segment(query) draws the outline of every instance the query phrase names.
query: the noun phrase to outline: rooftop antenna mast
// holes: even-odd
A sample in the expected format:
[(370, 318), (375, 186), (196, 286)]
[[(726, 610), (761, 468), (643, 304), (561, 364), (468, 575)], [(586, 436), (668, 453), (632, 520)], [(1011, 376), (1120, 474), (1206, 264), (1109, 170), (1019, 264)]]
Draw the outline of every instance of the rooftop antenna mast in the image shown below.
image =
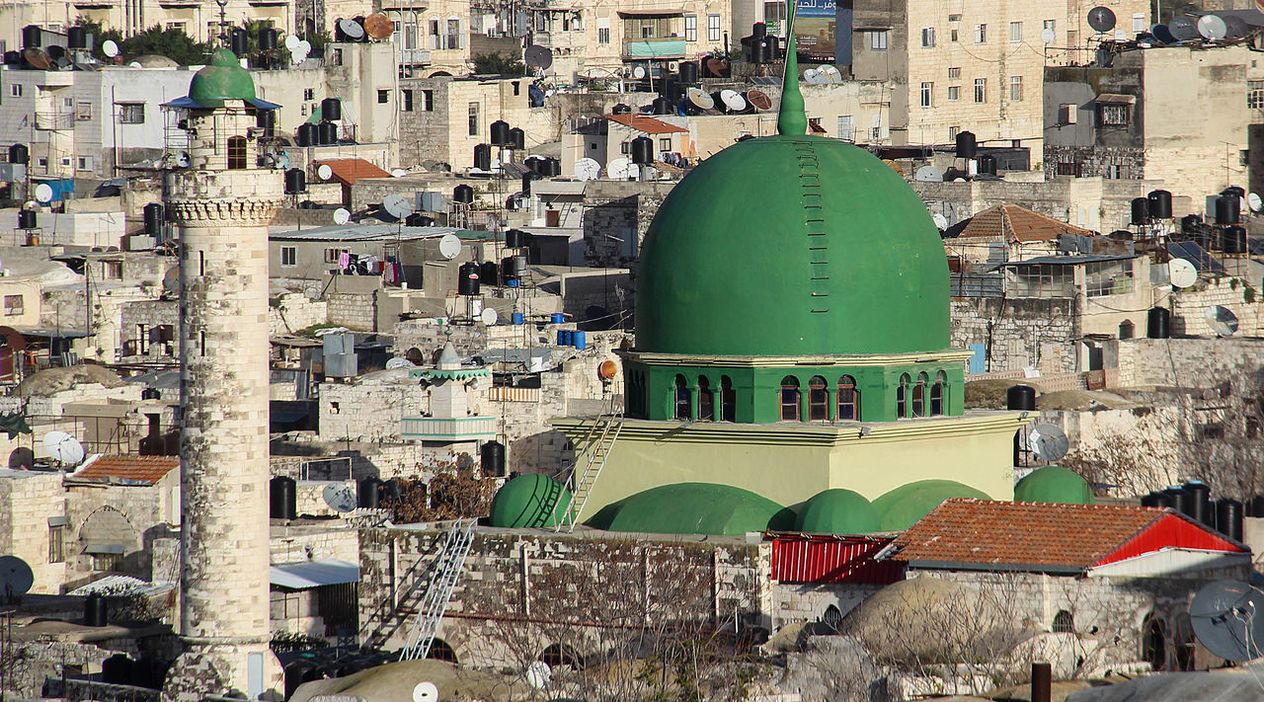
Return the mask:
[(220, 49), (228, 45), (228, 24), (226, 18), (226, 7), (229, 0), (216, 0), (219, 10), (219, 19), (220, 33), (219, 37), (220, 43)]

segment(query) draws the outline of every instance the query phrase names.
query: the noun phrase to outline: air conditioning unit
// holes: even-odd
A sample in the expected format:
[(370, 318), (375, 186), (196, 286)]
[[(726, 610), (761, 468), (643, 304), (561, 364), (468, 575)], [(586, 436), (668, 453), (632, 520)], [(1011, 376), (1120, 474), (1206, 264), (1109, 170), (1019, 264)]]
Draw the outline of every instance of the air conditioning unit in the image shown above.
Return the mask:
[(1059, 107), (1059, 125), (1074, 125), (1077, 123), (1078, 109), (1078, 105), (1074, 104), (1061, 104)]

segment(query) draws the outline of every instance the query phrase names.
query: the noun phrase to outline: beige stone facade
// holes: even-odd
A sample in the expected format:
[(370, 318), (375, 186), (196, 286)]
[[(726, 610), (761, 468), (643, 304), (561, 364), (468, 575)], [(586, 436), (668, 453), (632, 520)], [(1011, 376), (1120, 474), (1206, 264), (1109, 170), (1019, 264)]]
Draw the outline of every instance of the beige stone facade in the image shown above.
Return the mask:
[[(194, 0), (190, 2), (171, 3), (148, 0), (132, 3), (51, 3), (22, 0), (0, 6), (0, 39), (10, 49), (20, 47), (22, 26), (35, 24), (53, 32), (63, 32), (80, 17), (119, 31), (128, 36), (156, 26), (166, 29), (179, 29), (199, 41), (212, 41), (219, 36), (220, 7), (212, 0)], [(245, 0), (228, 0), (225, 7), (225, 18), (232, 25), (239, 26), (244, 22), (267, 21), (284, 33), (294, 32), (294, 3), (290, 0), (262, 3)]]

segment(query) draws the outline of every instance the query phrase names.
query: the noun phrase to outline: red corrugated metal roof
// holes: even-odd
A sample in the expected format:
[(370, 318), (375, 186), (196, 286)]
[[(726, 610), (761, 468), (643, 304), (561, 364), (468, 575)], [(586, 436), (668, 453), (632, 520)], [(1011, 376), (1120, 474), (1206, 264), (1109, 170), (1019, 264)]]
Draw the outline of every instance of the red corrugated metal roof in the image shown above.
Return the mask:
[(1233, 552), (1244, 552), (1246, 548), (1177, 513), (1169, 513), (1164, 516), (1092, 566), (1099, 566), (1117, 562), (1167, 548), (1178, 548), (1210, 551)]
[(100, 456), (70, 476), (75, 479), (109, 482), (118, 482), (148, 485), (154, 484), (180, 465), (179, 458), (174, 456)]
[(614, 114), (607, 115), (607, 119), (640, 131), (650, 134), (687, 133), (688, 129), (648, 116), (629, 114)]
[(891, 538), (853, 536), (830, 536), (798, 535), (773, 537), (772, 546), (772, 580), (785, 583), (810, 583), (889, 584), (903, 579), (904, 565), (893, 561), (875, 561), (874, 556), (891, 543)]
[(370, 162), (363, 159), (336, 159), (319, 161), (317, 165), (329, 165), (332, 171), (334, 179), (346, 185), (351, 185), (361, 179), (370, 178), (386, 178), (392, 175)]

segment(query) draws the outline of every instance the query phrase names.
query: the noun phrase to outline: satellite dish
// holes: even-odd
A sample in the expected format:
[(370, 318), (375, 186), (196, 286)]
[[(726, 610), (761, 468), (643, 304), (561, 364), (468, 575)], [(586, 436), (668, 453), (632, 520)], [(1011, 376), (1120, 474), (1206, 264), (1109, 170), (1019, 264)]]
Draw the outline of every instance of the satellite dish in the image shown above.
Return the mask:
[(528, 67), (543, 70), (549, 69), (553, 62), (553, 53), (549, 48), (538, 45), (530, 45), (524, 51), (523, 63)]
[(1099, 6), (1090, 10), (1088, 14), (1088, 23), (1092, 29), (1100, 33), (1110, 32), (1116, 25), (1116, 17), (1113, 11), (1106, 7)]
[(290, 166), (290, 158), (287, 152), (281, 151), (272, 156), (276, 167), (283, 170), (288, 170)]
[(921, 182), (943, 182), (944, 178), (944, 173), (936, 167), (931, 165), (926, 165), (917, 169), (914, 176), (915, 180)]
[(404, 169), (400, 168), (396, 168), (391, 171), (391, 176), (397, 178), (406, 176), (408, 172)]
[(1236, 315), (1226, 307), (1218, 305), (1206, 308), (1204, 314), (1209, 326), (1216, 335), (1223, 338), (1232, 336), (1239, 329), (1239, 323)]
[(461, 240), (454, 234), (449, 233), (444, 235), (439, 239), (438, 249), (441, 256), (447, 260), (452, 260), (459, 256), (463, 247)]
[(1228, 32), (1228, 27), (1224, 20), (1216, 15), (1204, 15), (1198, 19), (1196, 26), (1198, 33), (1206, 39), (1210, 41), (1218, 41), (1225, 38)]
[(389, 214), (397, 219), (402, 219), (413, 212), (413, 208), (411, 203), (407, 197), (399, 194), (394, 194), (385, 197), (382, 204), (384, 210)]
[(333, 172), (332, 167), (326, 164), (321, 164), (317, 170), (317, 176), (322, 180), (326, 181), (333, 177)]
[(750, 90), (745, 95), (747, 102), (758, 111), (765, 111), (772, 109), (772, 100), (766, 93), (761, 90)]
[(633, 78), (640, 80), (646, 78), (647, 74), (647, 71), (645, 67), (638, 65), (633, 68), (632, 72)]
[(412, 702), (439, 702), (439, 692), (437, 687), (434, 683), (428, 682), (421, 682), (416, 685), (412, 692)]
[(842, 79), (842, 75), (838, 68), (832, 65), (826, 64), (818, 68), (818, 74), (829, 82), (840, 82)]
[(1056, 38), (1056, 32), (1051, 28), (1044, 28), (1041, 33), (1041, 39), (1045, 44), (1049, 44), (1054, 42)]
[(138, 69), (143, 68), (143, 64), (137, 61), (133, 61), (128, 64), (128, 68), (134, 68)]
[(803, 72), (803, 80), (807, 83), (812, 84), (821, 83), (818, 70), (814, 68), (809, 68)]
[(600, 163), (593, 159), (589, 158), (581, 158), (575, 162), (574, 167), (575, 176), (578, 180), (585, 181), (589, 181), (597, 179), (600, 175), (602, 169)]
[(301, 40), (291, 54), (291, 62), (294, 64), (300, 63), (306, 59), (312, 50), (311, 44), (306, 40)]
[(528, 684), (533, 688), (539, 690), (547, 686), (551, 678), (551, 670), (549, 666), (542, 661), (535, 661), (525, 669), (524, 676)]
[[(354, 490), (347, 485), (339, 484), (330, 484), (323, 489), (322, 496), (327, 506), (339, 513), (347, 513), (355, 510), (358, 505), (357, 498)], [(395, 360), (404, 360), (409, 367), (413, 365), (405, 359), (391, 359)], [(390, 368), (390, 361), (386, 366)]]
[(104, 55), (109, 58), (114, 58), (118, 56), (120, 52), (118, 44), (113, 40), (107, 40), (103, 42), (101, 49)]
[(1186, 288), (1191, 286), (1197, 282), (1198, 276), (1197, 270), (1193, 264), (1189, 261), (1181, 258), (1171, 259), (1168, 264), (1169, 274), (1169, 280), (1174, 287), (1182, 288)]
[(1194, 22), (1188, 18), (1183, 16), (1177, 16), (1172, 19), (1167, 27), (1175, 42), (1187, 41), (1195, 38), (1199, 36), (1198, 30)]
[(1250, 31), (1250, 27), (1244, 19), (1237, 15), (1230, 15), (1222, 17), (1226, 26), (1226, 38), (1231, 39), (1237, 39), (1245, 37)]
[(45, 436), (43, 444), (49, 456), (64, 466), (74, 466), (83, 461), (85, 454), (82, 444), (74, 437), (68, 433), (57, 431), (52, 431)]
[(633, 169), (635, 166), (630, 159), (624, 157), (620, 157), (611, 160), (607, 166), (607, 176), (612, 179), (624, 180), (635, 177), (636, 173)]
[(341, 19), (337, 21), (337, 29), (351, 41), (361, 41), (365, 36), (365, 28), (359, 23), (352, 19)]
[(364, 22), (364, 32), (371, 38), (377, 40), (384, 40), (389, 38), (392, 34), (394, 30), (393, 22), (383, 13), (378, 12), (367, 17)]
[(3, 589), (3, 594), (6, 600), (22, 596), (30, 590), (34, 583), (34, 574), (29, 565), (22, 559), (16, 556), (8, 555), (0, 557), (0, 585)]
[(1169, 29), (1167, 25), (1161, 24), (1156, 24), (1151, 27), (1151, 33), (1158, 42), (1165, 44), (1175, 43), (1177, 41)]
[(8, 468), (16, 470), (31, 470), (34, 466), (35, 457), (33, 451), (27, 447), (17, 447), (10, 454), (8, 462)]
[(1212, 653), (1228, 660), (1241, 662), (1257, 658), (1264, 650), (1264, 626), (1255, 626), (1264, 612), (1264, 594), (1244, 582), (1228, 581), (1217, 581), (1204, 586), (1196, 593), (1189, 606), (1190, 623), (1199, 642)]
[(300, 37), (294, 34), (290, 34), (285, 37), (284, 44), (288, 50), (292, 51), (296, 49), (300, 42)]
[(35, 187), (35, 197), (38, 202), (42, 204), (48, 204), (53, 198), (54, 192), (51, 186), (46, 183), (41, 183)]
[(176, 155), (176, 165), (181, 168), (188, 168), (191, 164), (191, 160), (189, 155), (187, 152), (181, 151)]
[(1253, 192), (1247, 195), (1247, 203), (1250, 210), (1257, 213), (1264, 209), (1264, 198)]
[(488, 307), (490, 308), (484, 308), (479, 317), (482, 323), (487, 326), (494, 326), (497, 322), (499, 317), (495, 309)]
[(406, 358), (402, 357), (394, 357), (386, 361), (385, 368), (389, 370), (395, 370), (415, 367), (414, 363)]
[(1027, 441), (1028, 449), (1038, 458), (1043, 461), (1050, 462), (1058, 460), (1065, 456), (1069, 449), (1069, 441), (1065, 434), (1057, 427), (1051, 424), (1042, 423), (1033, 425), (1028, 434)]
[(728, 111), (733, 112), (740, 112), (746, 109), (747, 105), (746, 101), (741, 94), (736, 91), (727, 89), (720, 92), (721, 99)]
[(946, 230), (949, 225), (947, 218), (941, 213), (933, 213), (932, 218), (935, 225), (941, 232)]
[(350, 211), (344, 208), (337, 208), (333, 214), (333, 221), (338, 225), (345, 225), (350, 221), (351, 217)]
[(711, 110), (715, 108), (715, 104), (713, 98), (703, 90), (695, 87), (687, 88), (686, 95), (686, 99), (695, 107), (700, 110)]

